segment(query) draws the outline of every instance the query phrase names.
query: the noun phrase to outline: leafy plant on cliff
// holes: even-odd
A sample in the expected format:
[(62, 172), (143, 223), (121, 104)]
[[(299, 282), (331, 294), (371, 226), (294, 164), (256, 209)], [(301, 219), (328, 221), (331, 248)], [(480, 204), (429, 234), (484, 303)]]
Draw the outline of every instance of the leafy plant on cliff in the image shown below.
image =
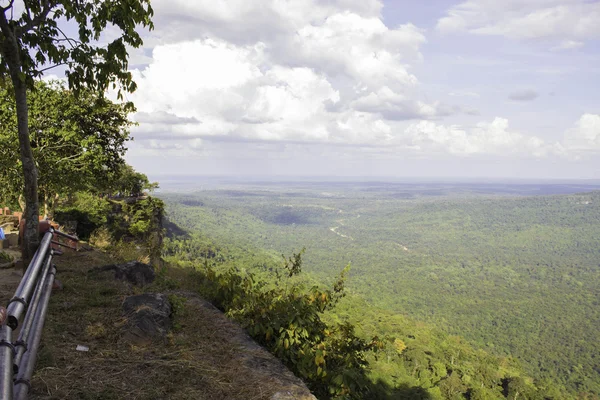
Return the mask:
[(348, 265), (331, 288), (323, 289), (316, 287), (307, 288), (294, 277), (301, 273), (302, 259), (301, 252), (284, 260), (283, 272), (277, 270), (275, 283), (269, 284), (259, 280), (251, 273), (245, 274), (234, 268), (219, 275), (206, 263), (203, 269), (198, 270), (195, 275), (202, 280), (201, 291), (245, 327), (252, 337), (267, 348), (305, 381), (318, 398), (349, 398), (354, 399), (373, 398), (375, 388), (367, 376), (369, 368), (367, 354), (376, 352), (385, 346), (384, 341), (376, 337), (366, 340), (357, 336), (352, 325), (348, 323), (330, 325), (324, 321), (324, 314), (333, 308), (344, 295), (344, 283)]

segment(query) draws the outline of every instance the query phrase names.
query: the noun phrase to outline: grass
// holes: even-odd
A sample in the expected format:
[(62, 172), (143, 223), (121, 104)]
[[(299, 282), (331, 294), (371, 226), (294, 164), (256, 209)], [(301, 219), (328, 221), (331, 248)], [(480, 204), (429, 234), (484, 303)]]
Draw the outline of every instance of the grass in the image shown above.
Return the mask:
[(13, 257), (3, 251), (0, 251), (0, 264), (7, 263), (9, 263), (13, 261)]
[[(53, 293), (40, 350), (30, 398), (35, 399), (181, 399), (270, 399), (274, 393), (296, 387), (296, 379), (264, 350), (252, 343), (244, 341), (242, 329), (193, 293), (180, 288), (191, 287), (188, 270), (166, 267), (153, 285), (141, 289), (113, 279), (111, 273), (87, 274), (88, 270), (96, 266), (123, 261), (101, 252), (95, 250), (67, 254), (57, 259), (58, 277), (64, 284), (64, 289)], [(136, 345), (123, 338), (128, 323), (122, 315), (121, 304), (125, 297), (134, 294), (159, 291), (165, 293), (174, 301), (173, 329), (164, 340), (157, 340), (148, 345)], [(75, 351), (77, 345), (89, 346), (89, 352)], [(261, 369), (255, 365), (268, 366)]]

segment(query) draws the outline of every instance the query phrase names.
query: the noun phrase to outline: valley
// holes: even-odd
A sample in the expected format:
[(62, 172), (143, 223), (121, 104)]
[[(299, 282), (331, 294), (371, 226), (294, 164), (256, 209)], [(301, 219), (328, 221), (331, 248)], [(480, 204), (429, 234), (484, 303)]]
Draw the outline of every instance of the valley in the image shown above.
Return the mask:
[(236, 246), (247, 260), (246, 265), (260, 265), (265, 254), (273, 262), (305, 247), (304, 269), (315, 282), (331, 282), (347, 263), (351, 265), (347, 285), (351, 300), (341, 304), (339, 314), (357, 324), (364, 333), (393, 334), (395, 328), (381, 319), (364, 318), (369, 312), (355, 310), (350, 303), (362, 301), (385, 314), (404, 316), (465, 339), (475, 347), (496, 355), (516, 358), (527, 372), (541, 382), (550, 382), (574, 396), (583, 393), (600, 393), (599, 353), (600, 309), (600, 196), (595, 185), (512, 185), (367, 183), (361, 182), (266, 182), (228, 183), (200, 191), (161, 193), (160, 197), (166, 201), (168, 217), (195, 237), (204, 237), (222, 245)]

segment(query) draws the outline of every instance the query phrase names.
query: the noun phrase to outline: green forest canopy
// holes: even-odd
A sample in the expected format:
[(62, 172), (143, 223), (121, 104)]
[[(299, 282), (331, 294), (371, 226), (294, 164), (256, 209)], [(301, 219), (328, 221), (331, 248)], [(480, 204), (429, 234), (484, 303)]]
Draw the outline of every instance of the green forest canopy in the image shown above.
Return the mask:
[[(447, 196), (395, 196), (379, 191), (359, 191), (343, 188), (335, 195), (323, 196), (320, 191), (268, 190), (208, 191), (185, 195), (165, 194), (170, 218), (182, 227), (225, 247), (235, 245), (249, 253), (274, 255), (306, 246), (305, 268), (316, 281), (330, 281), (348, 261), (353, 265), (347, 285), (353, 302), (366, 301), (367, 308), (340, 305), (338, 313), (360, 325), (360, 330), (372, 334), (393, 333), (397, 330), (389, 321), (402, 316), (424, 320), (438, 329), (465, 337), (470, 343), (491, 353), (516, 357), (541, 386), (572, 393), (599, 393), (598, 365), (599, 343), (593, 339), (599, 330), (598, 288), (600, 249), (597, 245), (600, 234), (600, 193), (555, 196), (511, 197), (461, 195)], [(202, 258), (202, 248), (193, 237), (184, 242), (168, 244), (179, 257)], [(260, 264), (259, 260), (251, 258), (250, 265)]]

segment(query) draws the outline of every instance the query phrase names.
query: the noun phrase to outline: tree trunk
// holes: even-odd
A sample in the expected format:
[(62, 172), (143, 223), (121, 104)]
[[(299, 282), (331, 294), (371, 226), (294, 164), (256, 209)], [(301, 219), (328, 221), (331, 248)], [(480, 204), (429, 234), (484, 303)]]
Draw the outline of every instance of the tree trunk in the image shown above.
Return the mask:
[(24, 216), (26, 220), (24, 235), (24, 243), (22, 249), (22, 255), (24, 266), (28, 265), (39, 244), (38, 225), (39, 207), (37, 185), (37, 171), (30, 143), (28, 128), (28, 116), (27, 89), (23, 74), (20, 56), (20, 47), (12, 27), (8, 22), (4, 13), (0, 11), (0, 28), (4, 37), (2, 41), (0, 51), (9, 70), (14, 89), (17, 117), (18, 135), (24, 180), (25, 209)]
[(39, 244), (38, 223), (39, 225), (39, 210), (37, 180), (37, 171), (30, 143), (28, 128), (28, 109), (25, 83), (21, 81), (18, 76), (13, 81), (15, 94), (18, 128), (18, 134), (23, 172), (24, 180), (24, 189), (26, 207), (25, 212), (25, 216), (26, 222), (24, 234), (24, 243), (22, 251), (22, 257), (24, 265), (28, 265)]

